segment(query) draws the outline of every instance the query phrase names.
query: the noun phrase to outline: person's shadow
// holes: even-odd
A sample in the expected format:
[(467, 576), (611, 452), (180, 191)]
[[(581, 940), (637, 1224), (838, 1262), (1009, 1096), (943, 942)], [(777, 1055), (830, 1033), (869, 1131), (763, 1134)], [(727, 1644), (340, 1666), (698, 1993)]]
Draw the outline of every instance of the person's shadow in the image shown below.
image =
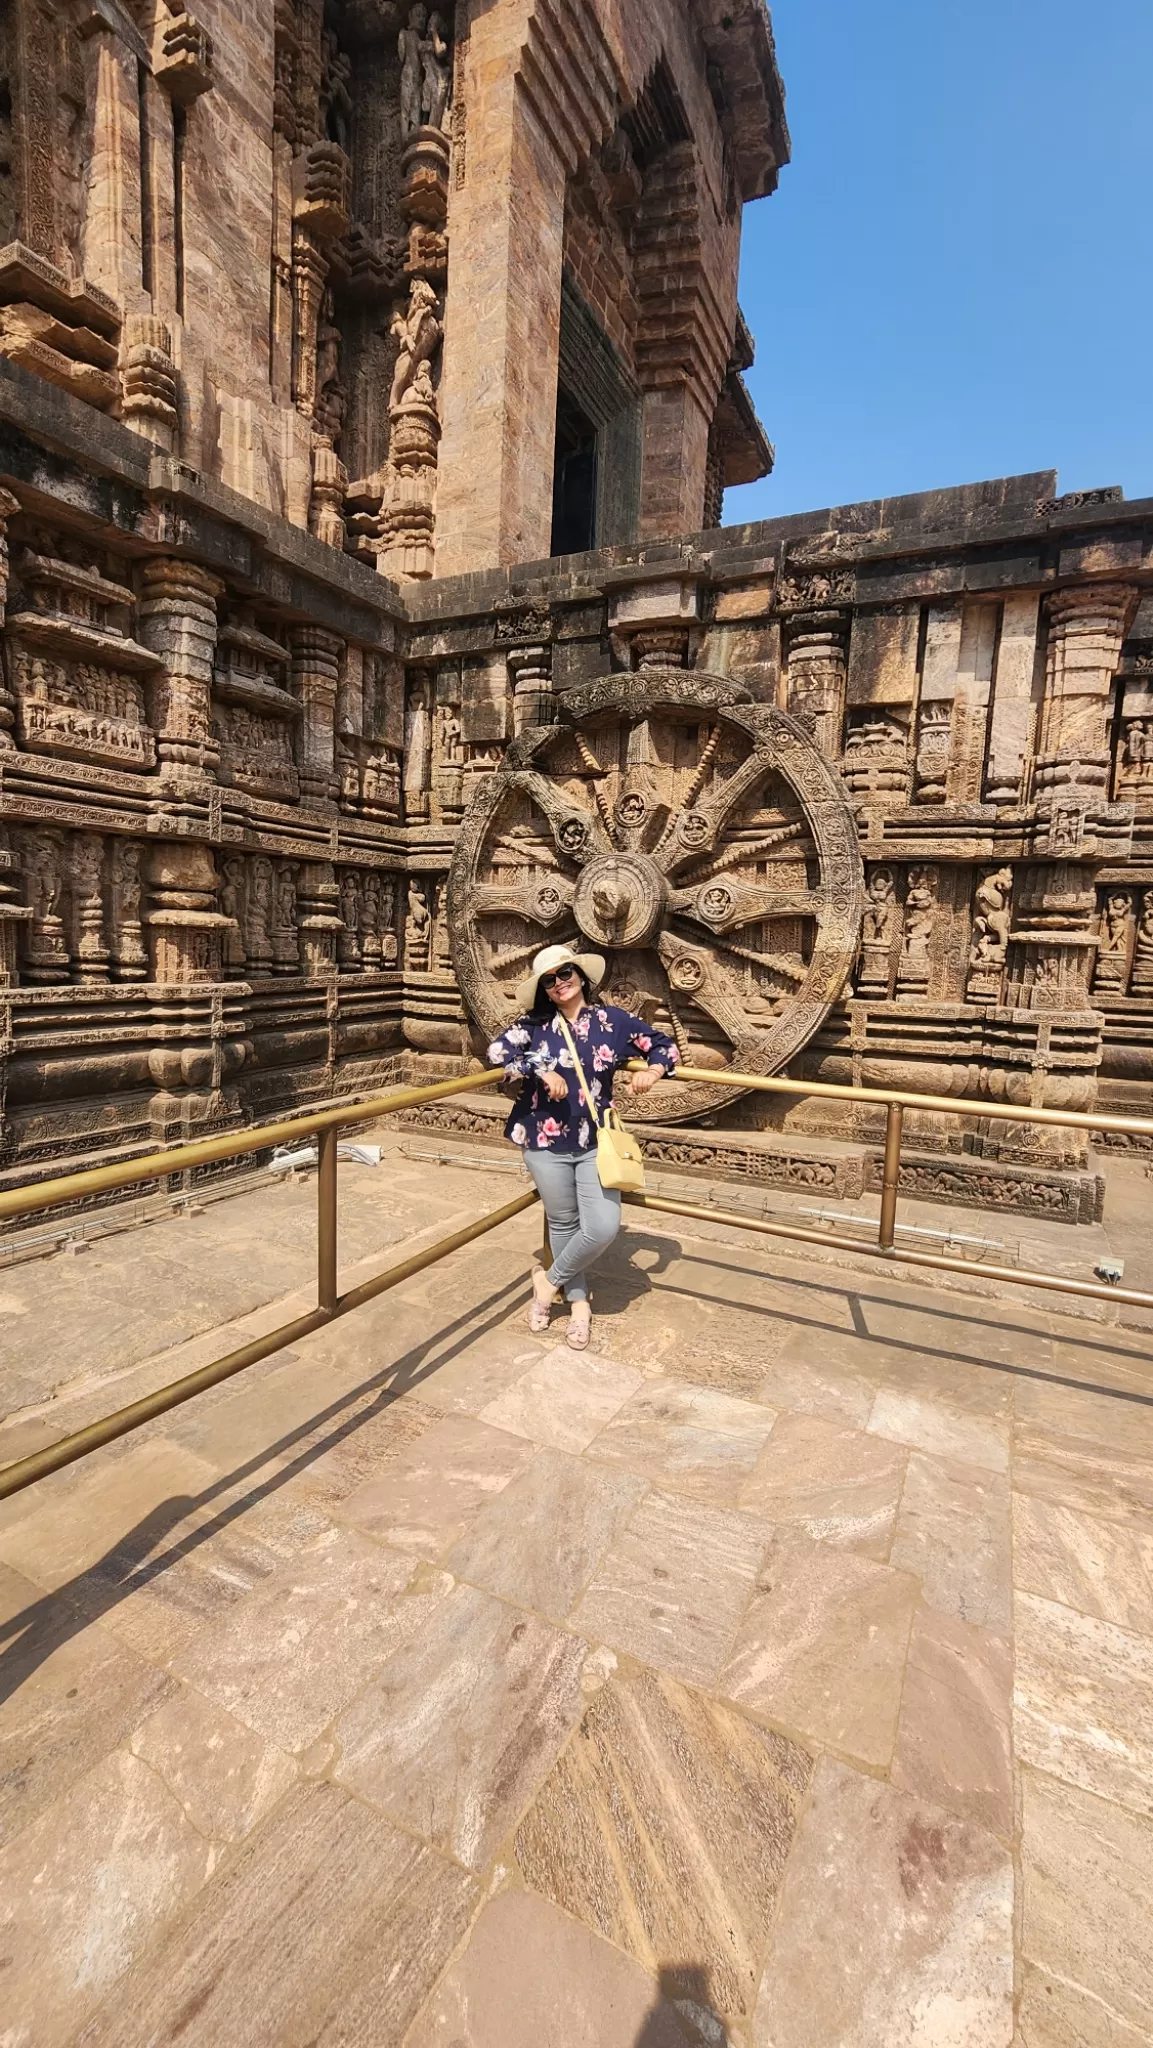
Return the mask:
[(687, 1964), (663, 1966), (658, 1973), (660, 2000), (645, 2017), (633, 2048), (729, 2048), (729, 2036), (725, 2023), (711, 2001), (708, 1968)]

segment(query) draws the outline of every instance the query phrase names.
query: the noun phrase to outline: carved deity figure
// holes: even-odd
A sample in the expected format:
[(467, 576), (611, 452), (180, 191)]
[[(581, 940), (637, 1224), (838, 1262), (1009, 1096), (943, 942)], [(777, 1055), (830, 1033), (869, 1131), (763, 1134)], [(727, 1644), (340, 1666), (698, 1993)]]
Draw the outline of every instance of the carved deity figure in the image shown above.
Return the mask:
[(344, 870), (339, 877), (339, 907), (342, 926), (337, 936), (338, 962), (343, 971), (358, 971), (362, 965), (362, 951), (359, 933), (361, 911), (359, 878), (354, 870)]
[(378, 971), (382, 961), (380, 930), (380, 878), (376, 872), (369, 870), (361, 878), (359, 902), (359, 939), (363, 964), (366, 971)]
[(1118, 992), (1124, 989), (1128, 978), (1129, 943), (1133, 924), (1131, 897), (1126, 890), (1113, 890), (1108, 893), (1100, 922), (1097, 957), (1093, 981), (1093, 989)]
[(1132, 982), (1132, 991), (1153, 992), (1153, 889), (1144, 893), (1136, 934)]
[(937, 871), (932, 866), (917, 866), (910, 870), (906, 893), (902, 947), (898, 966), (897, 997), (918, 998), (927, 991), (930, 971), (930, 944), (937, 905)]
[(272, 965), (273, 951), (272, 941), (273, 873), (271, 863), (266, 856), (259, 856), (252, 862), (246, 908), (246, 930), (248, 958), (254, 972), (267, 972)]
[(889, 948), (894, 934), (898, 912), (893, 871), (883, 866), (874, 869), (867, 885), (867, 902), (864, 914), (863, 933), (865, 947)]
[(389, 411), (397, 409), (422, 366), (429, 363), (442, 338), (443, 326), (437, 312), (437, 297), (428, 280), (418, 277), (412, 281), (407, 312), (396, 311), (389, 329), (399, 345), (389, 397)]
[(430, 965), (432, 930), (432, 921), (424, 886), (414, 879), (408, 883), (408, 910), (405, 935), (406, 964), (415, 972), (427, 972)]
[(396, 883), (390, 875), (383, 875), (380, 884), (380, 905), (379, 926), (381, 949), (381, 962), (384, 967), (396, 966), (398, 958), (398, 941), (395, 927), (396, 907)]
[(978, 885), (975, 895), (975, 915), (970, 960), (970, 966), (1003, 965), (1007, 956), (1010, 916), (1009, 907), (1012, 889), (1012, 871), (1007, 867), (985, 876)]
[(398, 38), (398, 52), (401, 63), (400, 94), (400, 121), (402, 138), (407, 139), (422, 125), (424, 102), (424, 49), (428, 19), (427, 8), (418, 0), (410, 9), (407, 26), (401, 29)]
[(246, 967), (245, 932), (244, 864), (241, 857), (233, 856), (223, 861), (221, 896), (222, 913), (234, 921), (234, 928), (223, 933), (223, 964), (226, 978), (242, 978)]
[(322, 74), (320, 92), (320, 112), (327, 139), (337, 144), (346, 154), (350, 153), (352, 100), (349, 88), (352, 72), (351, 60), (341, 48), (334, 33), (325, 30), (322, 43)]
[(446, 130), (448, 106), (451, 88), (451, 57), (442, 17), (437, 11), (428, 15), (427, 34), (421, 46), (422, 73), (422, 114), (425, 126)]
[(897, 900), (894, 871), (889, 866), (878, 866), (869, 874), (862, 930), (861, 957), (856, 986), (859, 993), (888, 996), (891, 953), (899, 922), (900, 908)]
[(464, 752), (461, 736), (462, 730), (461, 723), (456, 706), (444, 706), (441, 718), (440, 749), (442, 762), (447, 765), (457, 765), (463, 762)]

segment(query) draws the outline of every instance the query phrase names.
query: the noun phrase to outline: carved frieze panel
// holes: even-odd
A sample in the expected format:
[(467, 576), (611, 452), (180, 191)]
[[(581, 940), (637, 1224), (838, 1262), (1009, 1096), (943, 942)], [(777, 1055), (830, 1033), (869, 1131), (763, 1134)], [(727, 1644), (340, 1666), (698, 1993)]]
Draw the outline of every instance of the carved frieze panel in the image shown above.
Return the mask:
[(27, 750), (134, 771), (150, 771), (156, 763), (155, 737), (147, 722), (144, 681), (159, 667), (158, 657), (133, 637), (134, 596), (130, 589), (91, 569), (26, 548), (17, 561), (19, 593), (9, 614), (9, 653), (18, 742)]

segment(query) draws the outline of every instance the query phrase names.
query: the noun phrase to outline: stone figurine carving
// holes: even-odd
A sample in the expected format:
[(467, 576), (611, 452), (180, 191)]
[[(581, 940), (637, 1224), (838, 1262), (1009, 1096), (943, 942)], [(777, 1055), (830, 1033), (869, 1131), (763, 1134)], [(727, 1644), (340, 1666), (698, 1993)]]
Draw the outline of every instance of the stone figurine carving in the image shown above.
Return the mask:
[(406, 964), (413, 972), (428, 972), (431, 962), (432, 922), (424, 885), (414, 879), (408, 883), (408, 913), (406, 921), (405, 942)]
[(1140, 916), (1137, 924), (1131, 985), (1134, 993), (1153, 994), (1153, 890), (1148, 890), (1143, 895)]
[(937, 905), (938, 876), (936, 868), (918, 865), (910, 870), (905, 902), (904, 931), (898, 971), (897, 996), (919, 997), (927, 991), (930, 967), (930, 944)]
[(148, 957), (143, 935), (141, 915), (142, 887), (140, 871), (140, 848), (135, 842), (117, 839), (113, 842), (110, 857), (110, 877), (112, 944), (115, 978), (119, 981), (134, 981), (147, 979)]
[(398, 960), (398, 941), (395, 927), (396, 907), (396, 884), (392, 876), (386, 874), (380, 878), (380, 902), (379, 925), (381, 953), (381, 962), (384, 967), (394, 967)]
[(437, 12), (430, 13), (419, 2), (410, 8), (407, 24), (398, 35), (398, 52), (401, 64), (400, 91), (400, 121), (402, 138), (406, 140), (422, 127), (447, 130), (451, 84), (451, 54), (442, 16)]
[(437, 312), (437, 296), (428, 281), (417, 276), (412, 283), (407, 312), (397, 311), (389, 329), (399, 345), (389, 397), (390, 412), (398, 407), (422, 366), (427, 365), (442, 340), (443, 326)]
[(893, 944), (899, 925), (900, 909), (896, 894), (894, 872), (888, 865), (874, 868), (868, 880), (862, 932), (861, 962), (857, 985), (859, 992), (887, 995)]
[(410, 8), (407, 26), (401, 29), (398, 38), (398, 52), (401, 64), (400, 91), (400, 121), (402, 138), (408, 139), (423, 123), (424, 87), (424, 48), (428, 19), (427, 8), (419, 1)]
[(225, 930), (223, 937), (223, 963), (225, 974), (230, 978), (243, 978), (246, 966), (245, 939), (245, 865), (242, 857), (233, 855), (223, 861), (222, 874), (221, 901), (222, 913), (233, 922), (233, 928)]
[(1119, 993), (1124, 991), (1128, 980), (1130, 938), (1133, 927), (1132, 901), (1128, 891), (1115, 890), (1108, 892), (1100, 923), (1096, 964), (1092, 985), (1095, 991)]

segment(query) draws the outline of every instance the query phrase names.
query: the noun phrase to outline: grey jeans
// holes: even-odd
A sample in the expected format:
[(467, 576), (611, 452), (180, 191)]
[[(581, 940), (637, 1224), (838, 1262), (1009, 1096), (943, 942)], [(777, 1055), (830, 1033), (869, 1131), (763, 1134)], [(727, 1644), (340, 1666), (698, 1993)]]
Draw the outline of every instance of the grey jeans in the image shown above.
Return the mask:
[(569, 1303), (589, 1300), (587, 1269), (601, 1255), (617, 1236), (621, 1221), (621, 1193), (603, 1188), (598, 1175), (595, 1149), (574, 1155), (526, 1149), (523, 1161), (543, 1201), (554, 1260), (546, 1275), (551, 1284), (562, 1289)]

